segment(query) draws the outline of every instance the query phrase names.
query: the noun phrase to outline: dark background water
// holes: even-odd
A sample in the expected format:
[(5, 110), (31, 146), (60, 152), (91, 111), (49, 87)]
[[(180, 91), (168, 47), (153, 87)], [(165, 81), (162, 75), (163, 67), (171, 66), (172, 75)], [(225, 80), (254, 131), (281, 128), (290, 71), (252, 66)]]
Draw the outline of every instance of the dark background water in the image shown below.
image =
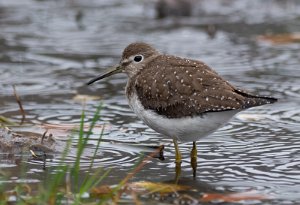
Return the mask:
[[(111, 184), (117, 183), (131, 170), (142, 152), (151, 150), (146, 145), (165, 144), (165, 161), (153, 160), (144, 167), (133, 180), (169, 181), (174, 178), (174, 150), (171, 142), (147, 127), (136, 117), (128, 107), (124, 92), (126, 76), (118, 75), (88, 87), (84, 83), (118, 62), (122, 51), (130, 42), (143, 41), (150, 43), (163, 52), (202, 60), (235, 85), (263, 95), (271, 95), (281, 98), (279, 102), (271, 106), (258, 107), (239, 113), (234, 119), (212, 135), (198, 142), (198, 177), (193, 181), (189, 164), (190, 143), (180, 145), (183, 155), (181, 183), (188, 184), (198, 189), (197, 194), (208, 190), (219, 191), (243, 191), (254, 190), (272, 197), (271, 203), (290, 204), (300, 204), (300, 110), (300, 43), (274, 44), (257, 39), (259, 35), (300, 32), (300, 2), (295, 0), (279, 1), (253, 1), (239, 0), (231, 1), (205, 0), (197, 2), (191, 17), (177, 18), (172, 17), (159, 20), (155, 18), (154, 2), (133, 0), (97, 0), (83, 1), (78, 0), (52, 1), (16, 0), (6, 1), (2, 0), (0, 6), (0, 114), (18, 122), (21, 116), (13, 94), (12, 85), (16, 86), (26, 112), (27, 122), (36, 125), (20, 129), (27, 132), (44, 133), (44, 124), (74, 125), (80, 121), (82, 102), (74, 97), (82, 95), (100, 96), (104, 106), (99, 124), (106, 126), (101, 149), (97, 155), (95, 167), (114, 168), (105, 182)], [(25, 179), (19, 176), (20, 167), (15, 160), (2, 157), (0, 168), (13, 173), (8, 183), (25, 182), (36, 183), (43, 179), (42, 163), (34, 160), (22, 161), (29, 166)], [(102, 126), (98, 126), (93, 137), (96, 143), (90, 142), (89, 150), (82, 159), (83, 172), (89, 164)], [(91, 118), (101, 100), (87, 100), (85, 107), (87, 117)], [(48, 171), (58, 163), (59, 157), (47, 162)], [(207, 29), (210, 24), (217, 28), (214, 36), (208, 34)], [(65, 140), (67, 133), (53, 133), (58, 140)], [(71, 155), (67, 158), (71, 162), (76, 157)]]

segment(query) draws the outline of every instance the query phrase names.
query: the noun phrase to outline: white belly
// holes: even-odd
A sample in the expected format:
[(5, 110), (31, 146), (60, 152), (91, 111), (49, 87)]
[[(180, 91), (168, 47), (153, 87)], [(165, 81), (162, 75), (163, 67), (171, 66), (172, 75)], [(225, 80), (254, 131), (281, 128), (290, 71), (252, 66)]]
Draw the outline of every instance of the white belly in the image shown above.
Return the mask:
[(141, 120), (151, 128), (156, 131), (164, 135), (169, 138), (179, 140), (183, 142), (187, 142), (196, 141), (203, 137), (207, 136), (222, 126), (234, 116), (238, 112), (237, 110), (221, 112), (215, 112), (207, 113), (200, 117), (171, 118), (167, 118), (157, 114), (153, 111), (149, 110), (145, 110), (139, 100), (135, 93), (129, 100), (129, 104), (132, 109)]

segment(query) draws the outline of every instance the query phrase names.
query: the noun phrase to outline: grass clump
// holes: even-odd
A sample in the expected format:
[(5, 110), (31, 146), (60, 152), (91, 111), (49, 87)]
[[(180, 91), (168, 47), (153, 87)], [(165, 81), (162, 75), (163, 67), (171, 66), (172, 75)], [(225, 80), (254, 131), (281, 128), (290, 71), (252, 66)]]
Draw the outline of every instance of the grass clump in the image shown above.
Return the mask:
[[(74, 133), (67, 142), (65, 149), (61, 155), (61, 159), (59, 165), (51, 168), (52, 169), (56, 169), (45, 173), (45, 179), (39, 183), (37, 189), (33, 190), (27, 183), (18, 183), (8, 191), (5, 187), (5, 183), (3, 183), (7, 177), (4, 172), (0, 172), (0, 205), (10, 203), (7, 201), (12, 201), (17, 204), (81, 204), (90, 200), (86, 199), (90, 197), (83, 197), (88, 194), (91, 189), (99, 186), (101, 182), (109, 173), (110, 169), (105, 170), (101, 167), (92, 170), (95, 157), (100, 146), (104, 128), (102, 130), (97, 142), (96, 148), (95, 148), (91, 162), (90, 162), (88, 171), (84, 172), (80, 171), (80, 165), (83, 154), (87, 144), (91, 137), (92, 132), (97, 122), (100, 118), (101, 104), (96, 110), (87, 132), (84, 131), (85, 123), (85, 111), (82, 112), (78, 134), (75, 162), (72, 164), (68, 164), (64, 162), (70, 151), (72, 143), (75, 134)], [(98, 204), (105, 203), (108, 199), (104, 200), (96, 200)], [(25, 175), (25, 169), (21, 166), (21, 175)], [(96, 204), (95, 199), (93, 200)]]

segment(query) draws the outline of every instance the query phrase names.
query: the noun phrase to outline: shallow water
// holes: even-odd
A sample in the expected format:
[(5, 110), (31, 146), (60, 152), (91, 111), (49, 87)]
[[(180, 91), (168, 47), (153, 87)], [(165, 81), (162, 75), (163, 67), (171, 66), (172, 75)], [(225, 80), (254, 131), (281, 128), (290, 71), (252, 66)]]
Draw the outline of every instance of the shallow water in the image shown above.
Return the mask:
[[(192, 185), (197, 190), (195, 198), (207, 190), (218, 191), (247, 191), (252, 190), (271, 196), (272, 200), (264, 203), (296, 204), (300, 203), (300, 113), (300, 69), (300, 44), (295, 43), (283, 44), (273, 44), (256, 39), (260, 35), (271, 33), (300, 32), (300, 4), (296, 1), (265, 1), (267, 2), (238, 0), (228, 6), (228, 1), (204, 1), (195, 8), (193, 17), (156, 20), (152, 4), (134, 0), (72, 1), (37, 1), (29, 0), (19, 1), (0, 1), (0, 114), (19, 122), (21, 116), (13, 95), (12, 84), (16, 86), (26, 112), (26, 122), (36, 125), (19, 131), (43, 133), (45, 124), (73, 125), (79, 123), (83, 103), (73, 98), (79, 95), (100, 96), (104, 106), (101, 112), (102, 119), (93, 136), (95, 143), (90, 142), (88, 150), (82, 159), (82, 171), (88, 168), (102, 125), (106, 127), (101, 148), (95, 161), (95, 167), (110, 167), (114, 169), (104, 183), (117, 184), (133, 167), (139, 158), (141, 152), (152, 152), (149, 146), (165, 144), (165, 161), (154, 159), (144, 167), (133, 180), (170, 181), (174, 179), (174, 150), (171, 142), (144, 125), (129, 109), (124, 93), (126, 76), (118, 75), (87, 87), (85, 83), (108, 67), (117, 63), (125, 46), (134, 41), (144, 41), (152, 44), (163, 52), (203, 60), (235, 85), (260, 94), (276, 96), (280, 99), (277, 104), (253, 108), (240, 113), (220, 130), (198, 142), (198, 177), (193, 181), (189, 161), (190, 143), (179, 145), (183, 155), (182, 171), (180, 183)], [(9, 183), (25, 180), (34, 184), (43, 179), (42, 162), (30, 159), (22, 162), (29, 166), (27, 178), (19, 178), (19, 161), (15, 159), (7, 159), (2, 152), (1, 168), (12, 173)], [(88, 100), (85, 106), (86, 114), (90, 120), (100, 100)], [(214, 24), (218, 30), (212, 39), (206, 31), (207, 25)], [(47, 170), (55, 167), (59, 161), (59, 157), (47, 160)], [(64, 141), (69, 133), (52, 131), (55, 138)], [(74, 161), (75, 155), (67, 157), (68, 162)]]

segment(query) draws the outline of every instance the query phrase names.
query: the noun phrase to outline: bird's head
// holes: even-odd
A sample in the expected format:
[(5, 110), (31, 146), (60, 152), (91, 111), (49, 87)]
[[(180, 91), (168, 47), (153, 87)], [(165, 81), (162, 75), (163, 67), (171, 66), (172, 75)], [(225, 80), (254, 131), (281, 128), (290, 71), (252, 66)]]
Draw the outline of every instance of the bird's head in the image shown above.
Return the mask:
[(140, 42), (136, 42), (138, 43), (133, 43), (129, 45), (124, 49), (121, 60), (120, 60), (119, 64), (118, 64), (102, 74), (94, 78), (87, 83), (89, 85), (97, 81), (115, 74), (120, 73), (125, 73), (130, 77), (134, 76), (136, 74), (145, 67), (146, 64), (154, 58), (160, 54), (158, 51), (148, 44)]

